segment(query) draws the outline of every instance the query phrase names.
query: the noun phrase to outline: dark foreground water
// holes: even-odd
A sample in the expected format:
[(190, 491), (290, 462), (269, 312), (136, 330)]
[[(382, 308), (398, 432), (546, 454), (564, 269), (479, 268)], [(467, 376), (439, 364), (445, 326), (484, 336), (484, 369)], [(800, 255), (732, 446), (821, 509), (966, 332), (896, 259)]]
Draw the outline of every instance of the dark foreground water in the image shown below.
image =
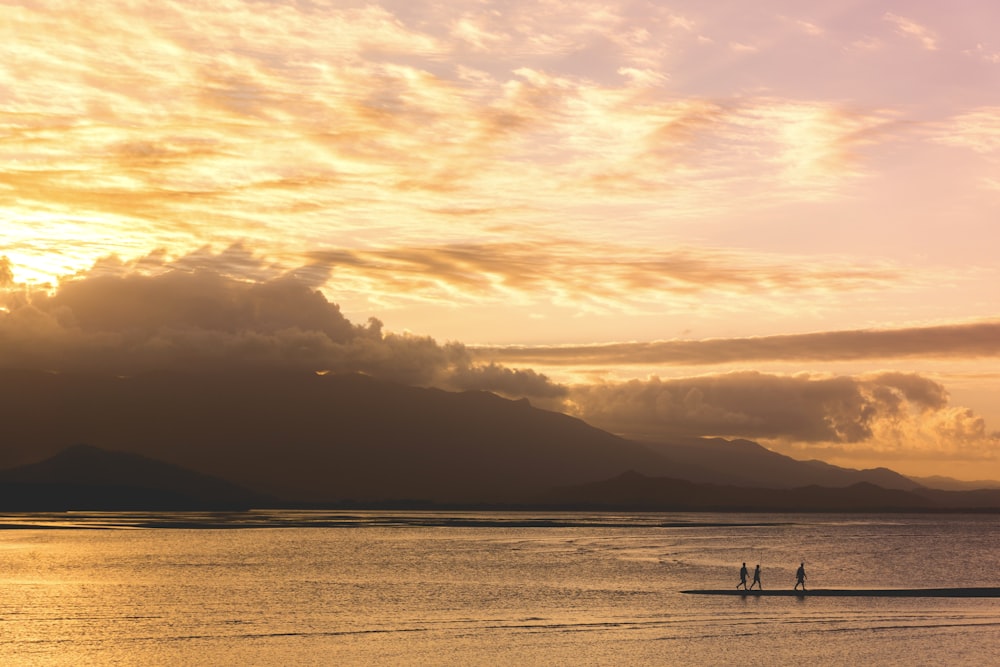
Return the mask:
[(1000, 586), (1000, 517), (957, 515), (792, 515), (257, 512), (237, 515), (89, 514), (0, 516), (0, 576), (0, 665), (779, 665), (800, 664), (994, 665), (1000, 648), (1000, 599), (710, 597), (681, 594), (684, 589), (735, 587), (739, 563), (762, 563), (764, 588), (791, 588), (799, 561), (806, 564), (809, 585), (818, 589)]

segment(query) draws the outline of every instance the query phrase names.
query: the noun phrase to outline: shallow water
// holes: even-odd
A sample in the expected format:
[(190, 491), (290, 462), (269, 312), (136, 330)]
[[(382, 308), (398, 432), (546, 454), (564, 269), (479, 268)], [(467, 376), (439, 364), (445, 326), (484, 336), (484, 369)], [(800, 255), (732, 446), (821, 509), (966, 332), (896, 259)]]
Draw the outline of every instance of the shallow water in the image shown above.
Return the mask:
[(764, 588), (792, 588), (797, 563), (805, 561), (811, 588), (874, 588), (995, 586), (1000, 568), (1000, 517), (960, 515), (778, 515), (257, 512), (241, 514), (79, 514), (0, 516), (0, 573), (0, 664), (286, 665), (669, 664), (991, 664), (1000, 646), (1000, 600), (912, 598), (755, 598), (690, 596), (680, 590), (735, 587), (740, 562), (762, 563)]

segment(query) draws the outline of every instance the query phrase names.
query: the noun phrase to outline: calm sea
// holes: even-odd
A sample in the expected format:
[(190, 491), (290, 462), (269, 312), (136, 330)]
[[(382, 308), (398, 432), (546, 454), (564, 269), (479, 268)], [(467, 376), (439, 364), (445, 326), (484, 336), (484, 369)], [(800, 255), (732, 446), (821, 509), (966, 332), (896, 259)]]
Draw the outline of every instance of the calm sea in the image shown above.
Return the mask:
[(1000, 599), (717, 597), (682, 595), (684, 589), (736, 587), (740, 563), (762, 564), (764, 588), (792, 588), (795, 568), (804, 561), (813, 588), (971, 587), (1000, 585), (1000, 517), (960, 515), (785, 515), (254, 512), (242, 514), (72, 514), (0, 516), (0, 593), (0, 665), (734, 665), (995, 665), (1000, 653)]

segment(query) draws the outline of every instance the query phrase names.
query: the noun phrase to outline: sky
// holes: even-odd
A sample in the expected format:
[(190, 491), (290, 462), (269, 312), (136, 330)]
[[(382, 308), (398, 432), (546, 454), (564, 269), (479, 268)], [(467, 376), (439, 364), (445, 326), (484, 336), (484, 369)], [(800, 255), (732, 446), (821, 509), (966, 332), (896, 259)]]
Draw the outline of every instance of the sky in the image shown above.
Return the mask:
[(519, 1), (97, 1), (0, 3), (0, 366), (129, 374), (165, 367), (287, 366), (320, 372), (359, 371), (422, 386), (487, 390), (573, 415), (627, 437), (654, 440), (698, 436), (753, 439), (781, 453), (856, 467), (888, 466), (908, 474), (1000, 479), (1000, 34), (1000, 4), (986, 0), (865, 2)]

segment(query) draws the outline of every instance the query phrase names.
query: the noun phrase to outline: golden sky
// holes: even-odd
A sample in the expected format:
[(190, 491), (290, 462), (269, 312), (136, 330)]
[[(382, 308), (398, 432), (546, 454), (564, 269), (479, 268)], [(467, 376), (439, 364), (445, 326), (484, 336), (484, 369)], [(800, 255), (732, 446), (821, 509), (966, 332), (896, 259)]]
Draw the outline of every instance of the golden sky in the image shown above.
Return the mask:
[(362, 370), (421, 384), (494, 390), (573, 414), (621, 434), (664, 439), (680, 434), (752, 438), (793, 456), (859, 466), (888, 465), (902, 472), (1000, 478), (1000, 274), (995, 257), (1000, 236), (1000, 5), (988, 0), (849, 2), (517, 2), (133, 1), (7, 2), (0, 4), (0, 288), (0, 364), (62, 370), (97, 366), (125, 373), (175, 363), (293, 363), (312, 368)]

